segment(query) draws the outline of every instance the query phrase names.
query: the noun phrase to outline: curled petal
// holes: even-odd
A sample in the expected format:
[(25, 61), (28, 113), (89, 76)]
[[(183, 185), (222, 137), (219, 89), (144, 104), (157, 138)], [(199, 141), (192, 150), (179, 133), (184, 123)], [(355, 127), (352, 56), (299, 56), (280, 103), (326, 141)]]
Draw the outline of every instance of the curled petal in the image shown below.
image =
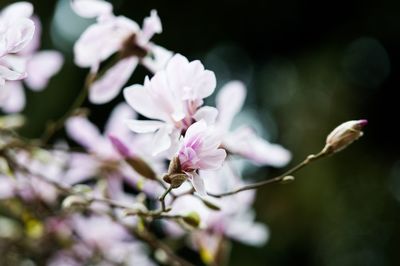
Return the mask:
[(129, 129), (137, 133), (149, 133), (157, 131), (159, 129), (165, 125), (165, 123), (159, 121), (143, 120), (127, 120), (126, 123)]

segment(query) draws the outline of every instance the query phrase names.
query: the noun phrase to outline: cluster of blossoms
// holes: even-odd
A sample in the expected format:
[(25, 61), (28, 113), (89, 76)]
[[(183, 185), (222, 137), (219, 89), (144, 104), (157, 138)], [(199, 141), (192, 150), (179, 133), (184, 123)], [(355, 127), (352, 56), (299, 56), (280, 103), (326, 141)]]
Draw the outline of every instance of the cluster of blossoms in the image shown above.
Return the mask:
[[(101, 104), (112, 101), (122, 90), (126, 103), (119, 103), (112, 112), (102, 133), (82, 112), (71, 112), (62, 122), (69, 138), (81, 148), (72, 147), (64, 140), (59, 140), (49, 146), (47, 140), (31, 141), (16, 137), (13, 128), (18, 125), (13, 116), (2, 117), (0, 121), (0, 198), (19, 222), (14, 223), (0, 214), (0, 223), (22, 230), (23, 234), (7, 235), (12, 241), (24, 237), (33, 243), (50, 242), (46, 251), (31, 251), (46, 256), (45, 263), (51, 265), (154, 265), (158, 262), (173, 265), (189, 265), (156, 237), (152, 229), (156, 226), (165, 239), (185, 239), (191, 249), (198, 251), (203, 263), (217, 265), (229, 238), (251, 245), (263, 245), (270, 235), (266, 226), (255, 221), (255, 214), (251, 207), (255, 197), (255, 190), (249, 190), (242, 193), (229, 193), (234, 189), (249, 185), (242, 177), (243, 168), (238, 162), (239, 158), (258, 166), (284, 167), (290, 160), (292, 155), (287, 150), (262, 138), (247, 124), (233, 130), (232, 122), (243, 107), (246, 95), (245, 85), (239, 81), (228, 82), (216, 93), (216, 107), (205, 105), (204, 100), (215, 92), (217, 84), (215, 74), (197, 60), (191, 61), (149, 41), (154, 35), (162, 32), (161, 20), (154, 9), (144, 21), (141, 29), (135, 21), (125, 17), (114, 15), (112, 4), (102, 0), (71, 0), (71, 7), (81, 17), (95, 19), (95, 23), (85, 30), (74, 46), (75, 63), (79, 66), (90, 68), (84, 92), (92, 103)], [(44, 89), (50, 77), (60, 70), (63, 59), (59, 52), (51, 51), (37, 51), (40, 43), (40, 21), (33, 14), (33, 6), (25, 1), (5, 7), (0, 14), (0, 106), (6, 112), (19, 112), (25, 106), (21, 80), (33, 90)], [(339, 128), (329, 136), (323, 155), (337, 151), (361, 136), (365, 120), (359, 120)], [(123, 89), (139, 63), (153, 74), (145, 78), (144, 83), (131, 85)], [(4, 233), (0, 228), (1, 239)]]

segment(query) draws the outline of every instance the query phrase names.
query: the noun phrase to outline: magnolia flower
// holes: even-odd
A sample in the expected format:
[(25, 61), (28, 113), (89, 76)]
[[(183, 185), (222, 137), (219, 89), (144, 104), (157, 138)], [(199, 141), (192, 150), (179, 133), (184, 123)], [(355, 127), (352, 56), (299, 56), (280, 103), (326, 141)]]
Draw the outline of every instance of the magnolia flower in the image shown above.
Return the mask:
[(225, 159), (226, 155), (225, 150), (219, 148), (221, 142), (220, 139), (204, 121), (202, 120), (193, 124), (187, 129), (185, 136), (182, 141), (178, 154), (179, 159), (181, 166), (181, 170), (189, 176), (189, 180), (192, 182), (193, 186), (200, 195), (205, 196), (206, 192), (203, 180), (197, 172), (199, 170), (214, 170), (220, 168)]
[[(124, 121), (137, 116), (127, 104), (120, 104), (113, 110), (105, 127), (104, 134), (101, 134), (98, 128), (85, 117), (80, 116), (76, 116), (69, 119), (66, 124), (66, 129), (69, 136), (75, 141), (84, 147), (92, 156), (80, 153), (72, 155), (71, 169), (66, 175), (64, 179), (71, 183), (78, 183), (93, 177), (102, 169), (108, 169), (108, 183), (109, 191), (114, 198), (123, 198), (126, 193), (123, 193), (122, 180), (136, 188), (143, 181), (143, 177), (132, 169), (124, 160), (127, 157), (137, 157), (142, 159), (144, 163), (149, 164), (154, 171), (163, 171), (162, 162), (160, 158), (150, 156), (149, 143), (152, 137), (144, 135), (135, 135), (126, 128)], [(156, 185), (154, 181), (147, 180), (143, 184), (143, 190), (153, 196), (160, 188)]]
[(230, 131), (231, 125), (234, 118), (240, 111), (242, 109), (246, 95), (246, 89), (243, 83), (237, 81), (233, 81), (228, 83), (221, 89), (217, 95), (216, 102), (218, 113), (216, 122), (216, 126), (220, 131), (222, 135), (222, 146), (230, 153), (237, 154), (245, 158), (258, 165), (269, 165), (277, 167), (281, 167), (287, 164), (291, 157), (291, 153), (278, 144), (272, 144), (261, 138), (249, 127), (244, 125), (233, 131)]
[(3, 89), (6, 80), (8, 81), (19, 80), (26, 77), (25, 69), (22, 66), (18, 57), (14, 55), (14, 54), (19, 52), (28, 45), (28, 43), (32, 40), (35, 29), (33, 21), (29, 19), (32, 16), (33, 8), (31, 4), (26, 2), (20, 2), (8, 6), (1, 11), (0, 16), (0, 89)]
[(162, 25), (156, 11), (152, 10), (150, 16), (144, 19), (142, 30), (136, 22), (123, 16), (115, 16), (112, 12), (112, 8), (111, 4), (100, 0), (73, 0), (72, 7), (77, 14), (83, 17), (90, 18), (97, 17), (97, 23), (89, 26), (76, 43), (74, 47), (75, 61), (78, 66), (83, 67), (90, 67), (92, 72), (96, 73), (101, 63), (117, 52), (119, 53), (119, 60), (113, 65), (100, 77), (91, 85), (89, 92), (89, 100), (94, 103), (99, 104), (105, 103), (116, 97), (119, 93), (122, 87), (129, 79), (139, 62), (153, 71), (163, 68), (168, 60), (173, 55), (170, 51), (149, 42), (155, 33), (162, 33)]
[(168, 63), (165, 70), (158, 71), (150, 80), (146, 77), (144, 85), (136, 84), (124, 89), (124, 96), (129, 105), (139, 113), (144, 116), (155, 120), (146, 121), (144, 120), (131, 120), (126, 123), (133, 132), (142, 133), (156, 132), (154, 139), (154, 154), (168, 150), (179, 136), (183, 132), (195, 121), (203, 119), (210, 124), (216, 118), (217, 110), (211, 107), (201, 107), (204, 99), (212, 94), (216, 85), (216, 79), (213, 71), (205, 70), (203, 65), (198, 60), (190, 62), (183, 55), (175, 54)]
[[(23, 74), (25, 84), (34, 91), (40, 91), (46, 87), (50, 78), (59, 71), (63, 63), (63, 58), (61, 53), (51, 50), (37, 51), (40, 45), (41, 31), (41, 24), (38, 18), (32, 15), (33, 9), (32, 5), (26, 2), (20, 2), (10, 6), (3, 11), (8, 16), (14, 14), (13, 18), (19, 15), (30, 19), (30, 21), (34, 23), (35, 32), (29, 43), (26, 43), (22, 48), (17, 50), (13, 54), (9, 54), (2, 58), (0, 58), (0, 61), (11, 63), (14, 69), (18, 69)], [(0, 92), (0, 107), (7, 112), (19, 112), (25, 107), (25, 97), (22, 82), (17, 80), (18, 81), (11, 81), (6, 83)]]

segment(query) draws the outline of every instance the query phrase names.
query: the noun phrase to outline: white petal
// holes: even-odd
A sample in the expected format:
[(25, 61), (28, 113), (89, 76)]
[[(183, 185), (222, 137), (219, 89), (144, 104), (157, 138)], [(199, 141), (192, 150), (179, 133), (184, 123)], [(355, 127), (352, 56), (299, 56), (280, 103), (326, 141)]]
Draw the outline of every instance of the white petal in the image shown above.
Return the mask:
[(27, 68), (28, 77), (25, 81), (30, 88), (37, 91), (43, 89), (47, 84), (49, 79), (58, 72), (61, 68), (64, 60), (60, 52), (52, 51), (41, 51), (37, 53), (28, 61)]
[(203, 119), (208, 125), (214, 124), (216, 120), (217, 114), (218, 116), (218, 111), (215, 107), (205, 106), (197, 110), (193, 117), (196, 121), (199, 121)]
[(137, 133), (147, 133), (154, 132), (159, 129), (166, 124), (164, 123), (159, 121), (145, 120), (126, 120), (126, 124), (130, 130), (131, 130)]
[(123, 91), (125, 99), (130, 106), (136, 111), (146, 117), (156, 119), (163, 119), (165, 115), (158, 109), (158, 107), (150, 96), (148, 89), (141, 85), (136, 84), (126, 88)]
[(147, 56), (143, 59), (141, 63), (150, 71), (153, 73), (155, 73), (160, 70), (165, 69), (166, 65), (173, 55), (173, 52), (170, 51), (160, 46), (154, 45), (152, 43), (150, 47), (151, 55)]
[(110, 14), (112, 14), (112, 5), (109, 3), (105, 1), (101, 0), (72, 0), (71, 2), (71, 6), (72, 8), (79, 16), (87, 18), (93, 18)]
[(171, 129), (168, 128), (168, 126), (163, 126), (157, 131), (154, 137), (153, 144), (153, 156), (154, 156), (160, 153), (169, 149), (171, 145), (171, 139), (170, 137)]
[(218, 118), (218, 122), (226, 131), (229, 129), (233, 119), (238, 112), (242, 109), (246, 94), (246, 89), (243, 83), (238, 81), (231, 81), (223, 86), (217, 95), (216, 100), (216, 105), (219, 112)]
[(253, 130), (247, 127), (241, 127), (231, 134), (225, 138), (223, 144), (230, 152), (235, 153), (246, 158), (250, 160), (254, 163), (260, 165), (270, 165), (276, 167), (283, 167), (290, 161), (291, 157), (291, 153), (287, 150), (281, 146), (277, 144), (272, 144), (256, 135)]
[(21, 18), (30, 18), (33, 14), (33, 6), (31, 3), (27, 2), (17, 2), (6, 7), (1, 11), (1, 15), (2, 19), (9, 21), (10, 21)]
[(3, 90), (7, 91), (6, 96), (2, 101), (0, 104), (1, 105), (3, 110), (8, 113), (13, 113), (22, 111), (25, 106), (26, 101), (25, 96), (24, 90), (21, 82), (17, 81), (10, 81), (12, 82), (7, 82), (1, 90)]
[(92, 103), (99, 104), (103, 104), (108, 102), (115, 98), (119, 93), (122, 88), (129, 79), (132, 74), (138, 63), (138, 59), (135, 57), (130, 57), (120, 61), (114, 66), (107, 70), (105, 74), (93, 83), (89, 90), (89, 99)]
[(191, 172), (193, 173), (190, 173), (191, 178), (189, 179), (191, 182), (194, 188), (199, 195), (203, 197), (206, 196), (207, 196), (207, 194), (204, 183), (203, 179), (195, 172)]

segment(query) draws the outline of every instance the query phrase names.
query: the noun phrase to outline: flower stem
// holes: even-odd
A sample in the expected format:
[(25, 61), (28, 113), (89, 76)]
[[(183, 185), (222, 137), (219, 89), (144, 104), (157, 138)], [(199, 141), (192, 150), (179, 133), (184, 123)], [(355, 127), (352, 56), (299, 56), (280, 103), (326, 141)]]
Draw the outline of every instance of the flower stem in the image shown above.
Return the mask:
[(295, 166), (284, 173), (271, 179), (243, 186), (234, 190), (227, 192), (218, 194), (210, 193), (206, 193), (210, 196), (218, 198), (229, 196), (236, 194), (240, 192), (259, 188), (269, 184), (282, 182), (284, 178), (288, 176), (293, 174), (309, 164), (310, 163), (327, 156), (327, 155), (332, 154), (331, 153), (324, 150), (315, 155), (314, 154), (307, 156), (305, 160)]
[(76, 110), (78, 108), (83, 104), (88, 94), (88, 91), (91, 84), (95, 78), (96, 74), (92, 73), (89, 73), (86, 78), (85, 80), (85, 84), (80, 93), (75, 100), (71, 106), (65, 114), (57, 120), (49, 123), (46, 128), (40, 140), (42, 144), (46, 144), (49, 140), (50, 141), (54, 134), (63, 127), (66, 121)]
[(167, 211), (167, 209), (165, 203), (165, 197), (171, 192), (172, 188), (172, 186), (169, 186), (165, 191), (159, 198), (159, 200), (161, 203), (162, 207), (162, 211), (165, 211), (163, 212)]

